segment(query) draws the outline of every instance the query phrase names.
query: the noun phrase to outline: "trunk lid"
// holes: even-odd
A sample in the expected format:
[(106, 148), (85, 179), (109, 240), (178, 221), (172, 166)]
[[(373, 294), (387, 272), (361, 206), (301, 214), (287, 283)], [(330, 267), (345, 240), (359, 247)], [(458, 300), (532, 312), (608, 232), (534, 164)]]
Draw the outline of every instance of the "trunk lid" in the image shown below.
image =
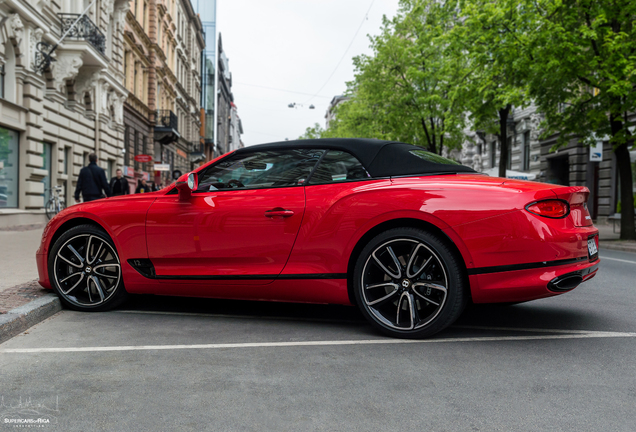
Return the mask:
[(566, 201), (570, 207), (570, 213), (567, 217), (571, 219), (576, 227), (585, 227), (593, 225), (587, 206), (587, 202), (589, 195), (589, 188), (582, 186), (561, 186), (544, 183), (528, 181), (512, 180), (506, 179), (501, 187), (517, 189), (520, 192), (530, 193), (536, 201), (553, 198), (556, 194), (556, 198)]
[(587, 201), (590, 193), (588, 188), (583, 186), (562, 186), (551, 189), (557, 196), (557, 198), (567, 201), (570, 206), (570, 213), (569, 217), (573, 220), (575, 226), (582, 227), (594, 225), (587, 207)]

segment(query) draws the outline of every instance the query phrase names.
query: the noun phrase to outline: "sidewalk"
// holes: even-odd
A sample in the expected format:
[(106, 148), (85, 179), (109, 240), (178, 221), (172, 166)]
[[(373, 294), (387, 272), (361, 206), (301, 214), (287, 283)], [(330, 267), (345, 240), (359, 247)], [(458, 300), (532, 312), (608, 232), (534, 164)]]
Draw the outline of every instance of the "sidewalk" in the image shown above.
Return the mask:
[(636, 241), (620, 240), (620, 227), (617, 223), (616, 229), (616, 233), (613, 232), (613, 226), (608, 223), (600, 223), (594, 225), (599, 231), (599, 246), (601, 250), (605, 249), (632, 252), (636, 253)]
[(0, 230), (0, 344), (12, 337), (17, 335), (61, 310), (61, 305), (58, 298), (50, 291), (42, 288), (37, 281), (38, 276), (35, 260), (35, 253), (39, 246), (44, 224), (14, 227)]
[(9, 229), (0, 230), (0, 293), (5, 290), (26, 282), (36, 280), (38, 277), (35, 259), (35, 253), (39, 246), (44, 225), (28, 225)]
[(39, 246), (44, 225), (24, 225), (8, 229), (4, 228), (0, 230), (0, 314), (6, 314), (11, 310), (52, 292), (41, 287), (37, 282), (38, 276), (35, 258), (35, 253)]

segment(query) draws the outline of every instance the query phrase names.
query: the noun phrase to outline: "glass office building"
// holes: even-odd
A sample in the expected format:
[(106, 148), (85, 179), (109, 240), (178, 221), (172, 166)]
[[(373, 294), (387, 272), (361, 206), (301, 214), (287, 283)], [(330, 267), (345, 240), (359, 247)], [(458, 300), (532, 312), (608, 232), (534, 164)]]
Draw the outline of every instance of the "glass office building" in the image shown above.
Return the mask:
[(216, 94), (215, 90), (216, 52), (216, 0), (193, 0), (196, 10), (200, 17), (205, 35), (205, 50), (201, 60), (202, 89), (201, 98), (201, 105), (204, 109), (205, 113), (205, 147), (204, 151), (209, 159), (212, 155), (214, 146), (215, 128), (216, 124), (215, 113)]

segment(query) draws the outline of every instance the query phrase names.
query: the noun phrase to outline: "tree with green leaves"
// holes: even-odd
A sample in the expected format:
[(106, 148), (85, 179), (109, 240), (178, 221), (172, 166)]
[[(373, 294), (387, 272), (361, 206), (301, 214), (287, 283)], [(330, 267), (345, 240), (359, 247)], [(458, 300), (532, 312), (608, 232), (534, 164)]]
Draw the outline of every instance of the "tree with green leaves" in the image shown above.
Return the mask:
[(300, 139), (314, 139), (323, 138), (324, 129), (321, 127), (319, 123), (314, 123), (316, 124), (312, 127), (307, 127), (304, 134), (297, 138)]
[(322, 136), (367, 137), (408, 142), (424, 147), (431, 152), (441, 154), (443, 150), (461, 147), (465, 117), (464, 98), (461, 91), (468, 72), (464, 57), (453, 54), (454, 45), (448, 44), (445, 38), (456, 17), (455, 3), (432, 0), (401, 0), (398, 15), (391, 20), (385, 19), (381, 34), (371, 39), (373, 55), (362, 55), (353, 59), (356, 69), (355, 79), (347, 85), (350, 100), (339, 105), (336, 109), (336, 118)]
[(508, 121), (511, 117), (513, 107), (520, 107), (530, 104), (525, 86), (527, 71), (524, 62), (519, 61), (520, 39), (524, 39), (525, 27), (518, 24), (519, 18), (513, 5), (516, 1), (496, 2), (489, 0), (467, 0), (461, 3), (461, 23), (454, 28), (450, 39), (461, 48), (455, 51), (467, 56), (471, 69), (467, 85), (467, 104), (473, 126), (476, 130), (481, 130), (497, 135), (500, 149), (499, 176), (505, 177), (509, 158)]
[(634, 125), (636, 110), (636, 3), (632, 0), (524, 0), (523, 7), (529, 11), (531, 26), (523, 43), (524, 53), (529, 70), (531, 96), (545, 117), (544, 127), (547, 134), (559, 134), (558, 146), (565, 146), (573, 137), (589, 144), (607, 136), (615, 152), (620, 183), (621, 217), (621, 239), (635, 239), (633, 181), (629, 150), (634, 147), (634, 140), (629, 128)]

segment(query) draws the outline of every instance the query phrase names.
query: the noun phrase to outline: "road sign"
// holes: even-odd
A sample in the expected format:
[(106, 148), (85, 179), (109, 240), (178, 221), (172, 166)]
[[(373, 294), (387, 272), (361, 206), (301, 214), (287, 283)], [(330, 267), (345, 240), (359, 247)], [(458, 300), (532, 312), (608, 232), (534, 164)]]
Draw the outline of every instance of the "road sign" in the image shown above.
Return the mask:
[(598, 141), (597, 140), (596, 145), (590, 146), (590, 162), (601, 162), (603, 158), (603, 141)]
[(138, 155), (134, 156), (134, 160), (137, 162), (151, 162), (153, 159), (151, 155), (143, 154)]

